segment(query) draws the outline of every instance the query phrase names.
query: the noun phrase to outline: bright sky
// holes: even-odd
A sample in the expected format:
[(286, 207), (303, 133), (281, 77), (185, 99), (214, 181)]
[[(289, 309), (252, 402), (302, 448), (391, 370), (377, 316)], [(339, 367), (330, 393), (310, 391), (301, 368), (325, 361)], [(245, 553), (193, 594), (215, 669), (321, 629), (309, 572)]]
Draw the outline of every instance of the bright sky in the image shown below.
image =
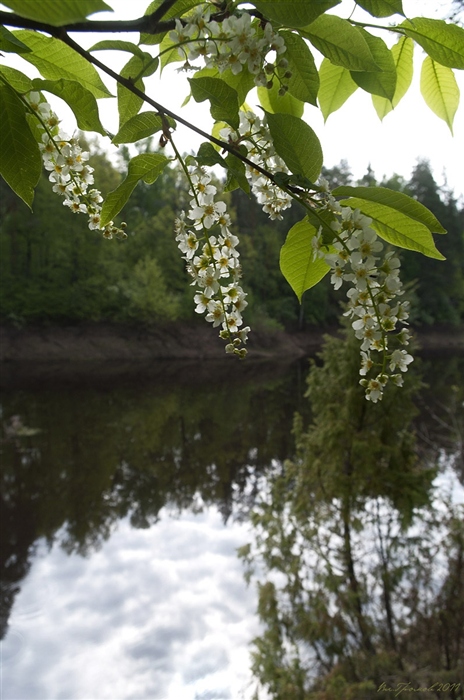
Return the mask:
[(28, 577), (22, 582), (9, 622), (9, 633), (2, 645), (2, 677), (0, 681), (0, 696), (6, 700), (206, 700), (250, 700), (254, 686), (250, 677), (249, 642), (261, 631), (255, 615), (256, 595), (255, 586), (246, 587), (242, 564), (236, 556), (236, 548), (250, 540), (248, 525), (230, 522), (225, 526), (217, 509), (212, 507), (197, 515), (186, 512), (174, 520), (164, 508), (160, 513), (161, 520), (150, 529), (133, 529), (127, 520), (121, 521), (109, 540), (88, 558), (67, 554), (56, 542), (50, 550), (42, 541)]
[[(416, 45), (415, 56), (415, 73), (412, 86), (397, 108), (381, 123), (373, 108), (370, 95), (359, 89), (340, 110), (329, 116), (325, 126), (321, 113), (314, 107), (306, 105), (305, 118), (315, 131), (321, 141), (325, 165), (329, 167), (338, 163), (343, 159), (347, 160), (355, 177), (362, 177), (370, 163), (378, 178), (396, 173), (408, 178), (418, 158), (429, 158), (437, 182), (442, 185), (445, 180), (457, 195), (464, 195), (464, 181), (462, 175), (462, 157), (464, 153), (464, 122), (462, 104), (457, 113), (454, 125), (454, 138), (445, 122), (432, 113), (421, 96), (419, 86), (420, 67), (425, 53)], [(196, 104), (192, 99), (186, 107), (180, 107), (189, 90), (185, 74), (177, 74), (178, 63), (165, 68), (162, 82), (156, 75), (145, 80), (147, 92), (163, 105), (206, 130), (212, 122), (207, 103)], [(132, 19), (144, 14), (149, 0), (108, 0), (108, 4), (114, 8), (115, 13), (98, 13), (94, 19)], [(402, 0), (407, 17), (422, 15), (437, 18), (443, 17), (450, 4), (449, 0)], [(100, 100), (103, 124), (114, 134), (118, 128), (117, 106), (114, 100)], [(203, 139), (184, 127), (178, 127), (176, 139), (177, 147), (182, 151), (194, 150)], [(130, 55), (120, 56), (113, 52), (98, 52), (98, 58), (115, 69), (121, 68)], [(86, 47), (107, 36), (78, 34), (74, 38)], [(50, 99), (68, 124), (72, 124), (70, 114), (62, 102)], [(354, 4), (345, 1), (336, 9), (342, 16), (349, 16)], [(463, 71), (455, 71), (462, 94), (464, 86)], [(137, 41), (138, 35), (118, 35), (117, 38)], [(360, 10), (356, 10), (358, 20), (366, 15)], [(105, 77), (105, 81), (113, 91), (111, 80)], [(393, 36), (388, 39), (391, 45), (397, 40)], [(25, 72), (31, 73), (34, 69), (26, 66)], [(253, 108), (254, 102), (250, 96), (248, 102)], [(323, 58), (315, 52), (318, 61)]]

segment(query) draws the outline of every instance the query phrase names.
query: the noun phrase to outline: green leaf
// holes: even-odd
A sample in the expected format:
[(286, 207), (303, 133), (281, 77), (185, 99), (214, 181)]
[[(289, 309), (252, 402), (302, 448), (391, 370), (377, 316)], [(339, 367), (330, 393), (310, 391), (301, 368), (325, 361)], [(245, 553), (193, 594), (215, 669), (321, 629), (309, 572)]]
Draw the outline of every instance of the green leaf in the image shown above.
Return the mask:
[(327, 58), (324, 58), (319, 69), (320, 85), (318, 96), (319, 103), (325, 122), (331, 113), (336, 112), (358, 88), (358, 87), (351, 77), (351, 73), (345, 68), (332, 64)]
[(412, 39), (403, 36), (392, 48), (391, 52), (395, 63), (397, 76), (396, 87), (395, 92), (391, 101), (373, 94), (372, 100), (378, 115), (381, 120), (394, 108), (395, 108), (406, 93), (410, 86), (413, 75), (413, 57), (414, 43)]
[(366, 42), (361, 33), (346, 20), (333, 15), (323, 15), (301, 31), (302, 35), (310, 40), (313, 45), (327, 58), (334, 64), (355, 71), (376, 71), (380, 70), (376, 63)]
[[(317, 106), (317, 96), (319, 88), (319, 75), (312, 55), (305, 41), (298, 35), (292, 32), (286, 31), (279, 33), (284, 40), (286, 47), (285, 58), (288, 62), (288, 67), (284, 69), (279, 69), (280, 76), (288, 87), (290, 95), (302, 101)], [(292, 74), (290, 78), (284, 78), (285, 71), (290, 71)]]
[(83, 130), (88, 131), (94, 131), (106, 136), (106, 132), (100, 121), (97, 103), (95, 98), (91, 92), (85, 88), (78, 82), (64, 79), (56, 81), (37, 79), (33, 79), (33, 89), (39, 91), (44, 91), (49, 92), (63, 99), (69, 106), (75, 115), (78, 127)]
[(196, 102), (202, 102), (209, 99), (211, 105), (210, 109), (212, 117), (217, 121), (224, 121), (234, 128), (238, 128), (239, 124), (239, 103), (237, 91), (229, 86), (226, 82), (218, 78), (202, 77), (189, 79), (192, 95)]
[(101, 0), (59, 0), (59, 3), (55, 0), (2, 0), (2, 4), (7, 6), (17, 14), (28, 19), (34, 20), (56, 26), (78, 22), (86, 19), (90, 15), (98, 12), (107, 11), (112, 11), (111, 7)]
[(390, 16), (394, 14), (399, 14), (404, 15), (402, 4), (402, 0), (357, 0), (357, 4), (375, 17), (381, 18)]
[(288, 27), (304, 27), (312, 22), (323, 13), (339, 4), (342, 0), (318, 0), (317, 2), (305, 0), (257, 0), (253, 3), (259, 11), (263, 14), (265, 18), (276, 22)]
[(12, 88), (0, 83), (0, 174), (16, 194), (31, 208), (34, 195), (34, 189), (40, 178), (42, 167), (42, 159), (37, 142), (32, 134), (26, 119), (26, 107)]
[(35, 66), (44, 78), (51, 80), (58, 80), (62, 78), (77, 81), (97, 98), (111, 97), (111, 94), (104, 84), (95, 68), (85, 59), (61, 41), (52, 37), (47, 37), (37, 32), (26, 30), (20, 30), (13, 33), (31, 49), (31, 53), (22, 54), (23, 58)]
[(422, 65), (420, 89), (426, 103), (435, 114), (446, 122), (450, 129), (453, 134), (453, 122), (455, 114), (459, 105), (460, 96), (460, 92), (452, 69), (437, 63), (427, 55)]
[(0, 25), (0, 50), (9, 53), (15, 53), (19, 54), (26, 53), (31, 51), (31, 49), (23, 43), (17, 39), (17, 37), (4, 26)]
[(200, 166), (212, 166), (218, 164), (225, 168), (227, 167), (226, 164), (225, 159), (221, 156), (210, 142), (203, 142), (200, 146), (197, 153), (196, 158), (197, 161)]
[(361, 187), (341, 186), (333, 190), (332, 194), (337, 197), (342, 197), (349, 196), (368, 201), (376, 202), (400, 212), (411, 218), (423, 224), (432, 232), (445, 235), (446, 231), (431, 211), (422, 204), (416, 200), (403, 193), (394, 191), (383, 187)]
[[(116, 145), (123, 143), (132, 143), (148, 137), (157, 132), (163, 130), (163, 121), (161, 117), (157, 112), (147, 111), (138, 114), (127, 121), (113, 138), (112, 143)], [(170, 126), (175, 128), (175, 122), (172, 118), (167, 118)]]
[(248, 195), (250, 192), (250, 186), (246, 176), (246, 171), (245, 164), (233, 154), (229, 153), (225, 159), (226, 165), (229, 175), (228, 179), (225, 186), (225, 191), (231, 191), (239, 186)]
[(204, 68), (196, 72), (193, 79), (197, 79), (203, 77), (219, 78), (225, 82), (237, 92), (240, 106), (245, 102), (246, 97), (250, 91), (255, 87), (253, 74), (252, 76), (245, 65), (237, 75), (231, 72), (230, 68), (221, 73), (215, 68)]
[(21, 71), (5, 66), (0, 66), (0, 72), (11, 86), (18, 92), (22, 94), (26, 93), (32, 90), (32, 80), (28, 76), (24, 75)]
[(177, 44), (171, 40), (167, 33), (160, 45), (160, 59), (161, 73), (167, 65), (173, 62), (186, 61), (186, 57), (179, 54)]
[(317, 233), (317, 229), (305, 219), (295, 224), (289, 231), (285, 242), (281, 249), (280, 256), (280, 268), (283, 275), (295, 293), (300, 303), (304, 292), (314, 286), (330, 271), (330, 267), (323, 259), (317, 258), (313, 261), (313, 252), (312, 239)]
[(376, 63), (382, 70), (378, 72), (360, 72), (352, 71), (351, 75), (354, 81), (363, 89), (368, 92), (385, 98), (389, 100), (393, 98), (395, 92), (397, 79), (395, 62), (392, 54), (382, 39), (374, 36), (365, 30), (358, 27), (357, 29), (361, 34), (367, 43)]
[[(143, 52), (142, 57), (138, 56), (133, 56), (125, 65), (121, 71), (121, 76), (125, 78), (134, 80), (140, 74), (140, 78), (133, 84), (142, 92), (146, 90), (141, 76), (150, 75), (157, 69), (158, 59), (154, 59), (150, 54)], [(117, 88), (119, 119), (119, 130), (130, 119), (138, 113), (143, 104), (143, 99), (124, 86), (118, 83)]]
[(109, 193), (103, 205), (101, 215), (101, 225), (102, 227), (109, 223), (121, 210), (128, 200), (137, 183), (141, 180), (148, 184), (152, 184), (158, 177), (162, 171), (170, 161), (165, 156), (158, 154), (142, 154), (134, 157), (129, 163), (128, 173), (123, 182), (119, 185), (117, 189)]
[(273, 113), (283, 113), (292, 115), (296, 117), (302, 117), (304, 110), (304, 103), (294, 97), (287, 92), (283, 97), (279, 95), (280, 84), (278, 84), (277, 80), (274, 80), (273, 86), (270, 90), (265, 87), (258, 87), (257, 91), (260, 104), (267, 111)]
[[(163, 16), (163, 21), (175, 18), (180, 18), (187, 12), (194, 7), (202, 3), (200, 0), (177, 0), (172, 7), (171, 6)], [(147, 45), (156, 45), (160, 43), (167, 32), (155, 34), (142, 33), (140, 39), (140, 44)], [(149, 5), (144, 13), (144, 16), (150, 15), (159, 8), (164, 0), (153, 0)]]
[(316, 180), (320, 173), (323, 161), (321, 145), (318, 138), (310, 126), (300, 119), (291, 115), (266, 113), (268, 124), (276, 151), (282, 158), (292, 173), (303, 175), (312, 181)]
[(404, 22), (400, 26), (404, 28), (406, 34), (417, 42), (426, 52), (432, 59), (443, 65), (451, 68), (464, 69), (464, 29), (455, 24), (449, 24), (442, 20), (437, 20), (418, 17)]
[(372, 219), (372, 226), (381, 238), (398, 247), (419, 252), (428, 257), (444, 261), (444, 256), (437, 250), (430, 229), (420, 222), (401, 212), (379, 203), (356, 198), (341, 201), (341, 205), (348, 206), (353, 209), (358, 209), (364, 214)]
[(112, 50), (129, 52), (143, 59), (145, 54), (137, 45), (132, 43), (132, 42), (120, 40), (103, 40), (93, 45), (89, 50), (90, 52), (95, 51), (108, 50)]

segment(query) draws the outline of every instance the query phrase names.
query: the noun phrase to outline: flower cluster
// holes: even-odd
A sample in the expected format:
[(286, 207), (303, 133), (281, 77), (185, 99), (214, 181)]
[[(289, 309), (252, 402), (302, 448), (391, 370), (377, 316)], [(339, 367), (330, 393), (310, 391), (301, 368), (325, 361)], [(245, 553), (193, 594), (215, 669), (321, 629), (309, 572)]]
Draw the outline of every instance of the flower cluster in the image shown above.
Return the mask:
[[(193, 280), (192, 286), (197, 287), (194, 299), (197, 313), (206, 314), (206, 320), (212, 323), (214, 327), (220, 327), (219, 337), (227, 341), (226, 352), (235, 354), (242, 358), (246, 356), (247, 350), (242, 346), (246, 343), (250, 327), (243, 327), (242, 312), (247, 307), (246, 294), (238, 283), (241, 277), (241, 270), (237, 248), (239, 240), (230, 230), (231, 221), (224, 202), (214, 200), (217, 188), (211, 184), (211, 176), (191, 158), (189, 174), (191, 201), (191, 208), (187, 214), (188, 224), (184, 211), (175, 222), (176, 241), (187, 263), (187, 269)], [(218, 231), (214, 236), (213, 229)]]
[[(272, 173), (281, 172), (288, 173), (289, 171), (282, 158), (276, 153), (271, 136), (265, 118), (261, 119), (251, 111), (241, 111), (239, 128), (236, 132), (229, 127), (223, 128), (220, 132), (220, 137), (225, 141), (238, 147), (241, 143), (246, 146), (248, 159), (268, 172)], [(281, 212), (291, 206), (292, 200), (291, 196), (264, 176), (257, 170), (247, 165), (246, 174), (251, 186), (252, 191), (263, 208), (264, 212), (268, 214), (271, 219), (283, 219)]]
[[(394, 252), (384, 252), (384, 246), (371, 226), (372, 220), (358, 211), (341, 205), (329, 194), (327, 183), (321, 177), (321, 186), (326, 190), (325, 205), (336, 217), (332, 225), (335, 236), (329, 248), (324, 242), (321, 228), (313, 240), (314, 255), (323, 258), (332, 269), (331, 282), (337, 290), (346, 281), (352, 285), (348, 291), (348, 309), (345, 314), (351, 319), (355, 335), (361, 342), (361, 385), (366, 389), (366, 398), (374, 402), (381, 400), (385, 386), (390, 379), (400, 387), (403, 383), (402, 372), (406, 372), (413, 358), (404, 348), (389, 349), (389, 338), (393, 337), (398, 345), (408, 346), (410, 335), (406, 328), (397, 331), (398, 324), (407, 325), (409, 301), (398, 301), (398, 297), (404, 294), (399, 276), (400, 261)], [(371, 368), (375, 376), (368, 378)]]
[[(272, 87), (272, 76), (276, 76), (281, 83), (283, 95), (287, 90), (277, 73), (275, 64), (268, 61), (267, 57), (270, 52), (275, 52), (278, 67), (284, 71), (288, 66), (288, 61), (284, 58), (279, 58), (286, 50), (283, 38), (274, 31), (270, 23), (266, 23), (262, 30), (258, 22), (253, 20), (249, 12), (243, 12), (239, 15), (231, 15), (219, 23), (211, 18), (211, 6), (200, 6), (184, 21), (176, 20), (176, 29), (170, 33), (169, 37), (178, 47), (178, 54), (186, 59), (186, 66), (191, 68), (190, 61), (202, 56), (207, 68), (217, 68), (220, 72), (230, 69), (234, 74), (240, 73), (245, 65), (254, 77), (255, 85)], [(291, 78), (291, 72), (285, 71), (284, 77)]]
[(81, 149), (77, 140), (61, 131), (59, 127), (59, 120), (49, 104), (45, 102), (39, 92), (30, 92), (26, 97), (27, 103), (38, 119), (37, 126), (41, 131), (41, 143), (39, 144), (45, 169), (49, 172), (49, 179), (53, 184), (53, 191), (64, 198), (63, 204), (68, 207), (74, 213), (84, 213), (88, 215), (88, 225), (91, 230), (101, 230), (104, 238), (127, 237), (124, 231), (125, 223), (119, 229), (111, 220), (107, 225), (102, 227), (100, 223), (101, 205), (103, 199), (99, 191), (90, 187), (94, 183), (93, 168), (87, 164), (89, 153)]

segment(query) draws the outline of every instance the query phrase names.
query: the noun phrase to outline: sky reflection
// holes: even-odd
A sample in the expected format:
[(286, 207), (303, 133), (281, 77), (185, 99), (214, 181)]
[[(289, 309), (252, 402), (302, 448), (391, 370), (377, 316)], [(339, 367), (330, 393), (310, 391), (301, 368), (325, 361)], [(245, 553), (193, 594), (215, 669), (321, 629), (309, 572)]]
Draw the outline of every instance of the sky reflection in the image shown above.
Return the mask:
[(41, 540), (30, 571), (15, 601), (2, 651), (3, 664), (2, 700), (227, 700), (251, 697), (248, 644), (259, 630), (255, 616), (256, 600), (254, 589), (245, 587), (242, 567), (236, 556), (236, 549), (250, 539), (249, 525), (229, 522), (226, 527), (217, 508), (212, 507), (197, 515), (186, 513), (174, 518), (163, 508), (159, 522), (149, 530), (131, 529), (127, 519), (121, 521), (109, 540), (87, 559), (75, 554), (68, 556), (56, 542), (49, 550)]

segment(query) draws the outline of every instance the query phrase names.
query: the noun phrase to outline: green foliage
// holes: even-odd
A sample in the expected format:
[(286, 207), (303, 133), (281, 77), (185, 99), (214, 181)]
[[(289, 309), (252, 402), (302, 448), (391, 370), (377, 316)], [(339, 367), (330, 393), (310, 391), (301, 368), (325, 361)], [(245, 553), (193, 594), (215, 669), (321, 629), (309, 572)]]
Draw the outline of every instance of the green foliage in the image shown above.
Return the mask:
[(84, 58), (59, 40), (52, 37), (47, 37), (40, 33), (28, 30), (19, 30), (14, 33), (18, 39), (32, 50), (28, 53), (21, 54), (23, 58), (35, 66), (46, 80), (57, 80), (64, 79), (77, 81), (97, 98), (111, 97), (111, 94), (103, 83), (96, 69)]
[(14, 90), (7, 84), (0, 83), (0, 119), (2, 126), (0, 130), (0, 173), (5, 180), (31, 209), (34, 195), (34, 189), (39, 179), (41, 171), (41, 157), (36, 140), (32, 134), (26, 119), (24, 106)]
[(320, 68), (320, 88), (318, 96), (321, 110), (326, 121), (330, 114), (338, 110), (357, 89), (357, 85), (353, 80), (350, 71), (344, 67), (335, 65), (328, 59), (324, 58)]
[(392, 47), (391, 51), (395, 65), (396, 75), (396, 85), (392, 100), (374, 94), (372, 98), (373, 104), (381, 121), (392, 109), (396, 107), (409, 88), (413, 77), (413, 55), (414, 43), (409, 37), (401, 37), (399, 41)]
[[(117, 145), (136, 144), (139, 154), (128, 158), (127, 177), (112, 190), (102, 206), (100, 222), (103, 227), (128, 206), (130, 196), (138, 200), (146, 185), (159, 179), (169, 159), (158, 153), (140, 152), (142, 141), (161, 131), (161, 144), (173, 139), (176, 117), (153, 99), (150, 112), (141, 110), (146, 102), (144, 78), (161, 72), (171, 61), (184, 61), (184, 68), (195, 72), (189, 79), (190, 95), (197, 102), (209, 101), (211, 114), (216, 123), (212, 130), (213, 145), (202, 144), (195, 160), (201, 166), (219, 165), (225, 172), (224, 193), (240, 189), (250, 194), (254, 143), (241, 134), (240, 108), (247, 109), (248, 94), (256, 86), (271, 138), (268, 154), (276, 153), (285, 163), (284, 172), (267, 171), (261, 164), (262, 175), (271, 189), (277, 187), (305, 206), (292, 216), (271, 236), (268, 222), (260, 219), (260, 229), (291, 286), (304, 306), (299, 312), (284, 286), (269, 275), (270, 297), (264, 298), (265, 283), (250, 280), (250, 311), (261, 309), (267, 318), (286, 323), (333, 318), (334, 301), (324, 281), (319, 292), (312, 288), (326, 275), (327, 265), (319, 259), (313, 260), (312, 238), (321, 232), (323, 245), (334, 243), (335, 217), (328, 211), (317, 211), (321, 205), (316, 182), (324, 162), (319, 138), (304, 120), (304, 103), (320, 109), (325, 119), (342, 106), (358, 87), (371, 95), (374, 107), (381, 119), (398, 105), (412, 81), (414, 44), (418, 44), (427, 54), (422, 66), (421, 89), (428, 106), (452, 128), (460, 97), (453, 70), (464, 68), (464, 30), (455, 23), (421, 17), (405, 20), (401, 0), (364, 0), (358, 4), (373, 18), (400, 16), (400, 22), (389, 20), (389, 25), (340, 17), (330, 12), (341, 0), (325, 0), (315, 3), (302, 0), (257, 0), (249, 7), (227, 8), (229, 20), (243, 23), (237, 46), (241, 47), (228, 64), (219, 60), (226, 39), (224, 11), (215, 3), (206, 4), (214, 22), (207, 30), (208, 14), (190, 26), (198, 0), (177, 0), (166, 8), (160, 0), (155, 0), (147, 7), (139, 45), (127, 39), (109, 38), (95, 43), (88, 53), (60, 27), (84, 21), (89, 15), (109, 8), (103, 0), (62, 0), (58, 9), (48, 0), (41, 2), (10, 0), (5, 4), (19, 16), (15, 21), (19, 29), (1, 28), (0, 49), (14, 53), (37, 69), (42, 77), (36, 79), (8, 66), (0, 67), (2, 123), (1, 173), (11, 188), (30, 206), (41, 169), (38, 146), (41, 136), (35, 127), (33, 110), (23, 98), (29, 91), (49, 92), (63, 99), (72, 110), (79, 128), (103, 135), (107, 133), (99, 115), (98, 100), (112, 96), (92, 63), (92, 53), (109, 50), (130, 55), (116, 82), (119, 128), (112, 142)], [(435, 217), (406, 192), (387, 192), (385, 188), (352, 188), (348, 193), (346, 186), (335, 193), (337, 197), (350, 197), (341, 202), (371, 217), (376, 232), (390, 244), (443, 261), (431, 234), (445, 231)], [(262, 273), (257, 252), (267, 249), (245, 233), (243, 267)], [(159, 247), (155, 255), (149, 247), (142, 251), (137, 275), (148, 284), (149, 268), (155, 269), (163, 256)], [(270, 33), (273, 42), (256, 64), (256, 48), (247, 53), (245, 24), (259, 43)], [(106, 293), (108, 313), (114, 314), (127, 277), (120, 269), (122, 286), (109, 284), (114, 294)], [(149, 207), (139, 215), (137, 208), (131, 210), (141, 228), (156, 215)], [(170, 281), (179, 294), (185, 294), (185, 281), (177, 270)], [(132, 290), (132, 298), (141, 298), (130, 313), (142, 315), (147, 300)], [(218, 51), (201, 69), (195, 62), (214, 48)], [(221, 143), (220, 132), (227, 124), (237, 132)], [(323, 61), (317, 69), (311, 48), (322, 52)], [(390, 34), (401, 37), (390, 50), (385, 38)], [(189, 40), (198, 41), (190, 64)], [(114, 79), (115, 73), (99, 61), (100, 68)], [(86, 285), (98, 284), (98, 275), (88, 277)], [(109, 268), (118, 260), (118, 254), (107, 260)], [(284, 248), (275, 256), (277, 240)], [(180, 207), (168, 204), (174, 216)]]
[(16, 13), (23, 17), (57, 26), (80, 21), (85, 19), (90, 15), (98, 12), (107, 11), (112, 11), (112, 8), (102, 0), (60, 0), (59, 4), (51, 0), (41, 0), (39, 3), (34, 0), (6, 0), (3, 4), (10, 8)]
[(96, 99), (92, 93), (78, 82), (74, 80), (61, 79), (54, 81), (49, 80), (33, 79), (32, 84), (32, 90), (49, 92), (59, 97), (65, 101), (72, 110), (76, 118), (77, 125), (80, 129), (106, 135), (106, 131), (101, 123)]
[(159, 175), (166, 166), (169, 161), (165, 156), (158, 154), (141, 154), (132, 159), (129, 164), (129, 169), (126, 177), (116, 190), (109, 194), (102, 209), (101, 221), (105, 224), (114, 218), (121, 210), (127, 202), (137, 183), (141, 180), (149, 184), (155, 182)]
[(317, 284), (329, 271), (331, 267), (322, 259), (313, 257), (312, 240), (318, 230), (305, 219), (291, 227), (286, 240), (281, 250), (280, 261), (281, 271), (300, 301), (304, 292)]
[(291, 172), (302, 175), (310, 180), (316, 180), (320, 173), (322, 165), (322, 151), (319, 140), (311, 127), (297, 117), (287, 114), (275, 114), (267, 113), (269, 127), (277, 153), (282, 157)]
[[(438, 444), (422, 463), (412, 422), (417, 412), (413, 402), (421, 381), (409, 373), (402, 391), (391, 390), (381, 405), (366, 404), (356, 380), (359, 375), (356, 343), (351, 331), (342, 337), (327, 339), (321, 355), (322, 364), (311, 363), (307, 394), (313, 417), (308, 426), (300, 416), (295, 417), (296, 456), (270, 475), (252, 514), (253, 541), (239, 552), (246, 565), (246, 576), (258, 579), (258, 613), (265, 630), (253, 642), (253, 671), (262, 688), (275, 700), (337, 700), (375, 697), (382, 682), (392, 687), (403, 680), (405, 667), (412, 686), (426, 685), (423, 681), (427, 673), (444, 673), (450, 669), (459, 676), (459, 646), (463, 631), (453, 622), (443, 644), (436, 632), (438, 619), (449, 620), (462, 602), (462, 587), (450, 589), (456, 582), (456, 562), (463, 554), (462, 523), (454, 534), (460, 508), (448, 504), (447, 495), (431, 485), (437, 470), (430, 466), (440, 453)], [(438, 552), (446, 557), (446, 585), (435, 579)], [(435, 628), (419, 641), (428, 624)], [(432, 545), (439, 536), (440, 548)], [(451, 652), (445, 657), (444, 646)]]
[(218, 78), (204, 77), (189, 79), (189, 81), (193, 97), (198, 103), (209, 99), (211, 106), (211, 115), (217, 121), (223, 121), (235, 128), (239, 126), (239, 120), (238, 113), (239, 105), (238, 92), (224, 81)]
[(436, 62), (428, 55), (422, 64), (421, 77), (421, 91), (425, 101), (432, 111), (445, 121), (453, 134), (453, 120), (459, 104), (459, 89), (457, 85), (455, 77), (451, 69)]

